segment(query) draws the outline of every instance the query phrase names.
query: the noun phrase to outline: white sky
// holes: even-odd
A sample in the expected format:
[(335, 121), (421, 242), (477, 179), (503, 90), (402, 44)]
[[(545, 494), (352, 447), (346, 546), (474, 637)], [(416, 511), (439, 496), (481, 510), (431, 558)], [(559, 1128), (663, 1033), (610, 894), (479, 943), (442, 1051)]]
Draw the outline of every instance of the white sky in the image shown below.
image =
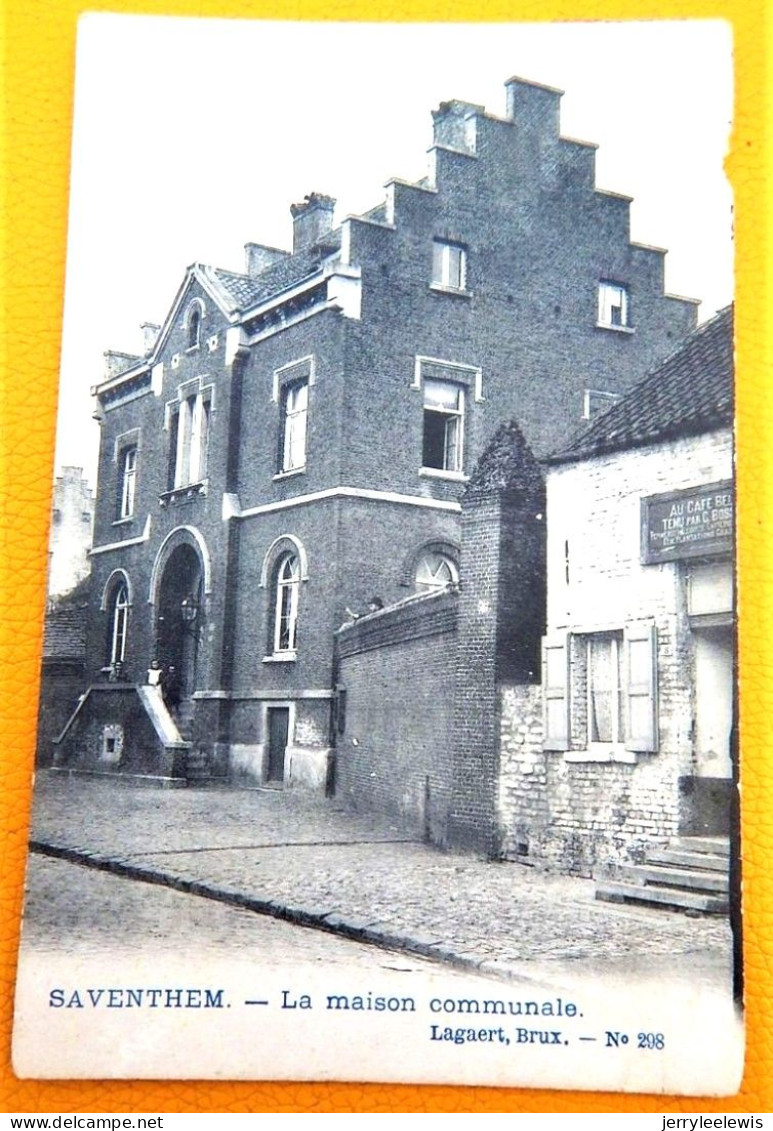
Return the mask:
[(419, 179), (426, 173), (426, 150), (431, 141), (431, 112), (441, 101), (459, 97), (504, 114), (504, 82), (514, 74), (563, 89), (561, 134), (597, 143), (597, 186), (632, 195), (632, 238), (667, 248), (666, 289), (703, 300), (700, 317), (707, 318), (732, 298), (731, 193), (722, 169), (732, 112), (732, 45), (729, 25), (715, 21), (628, 23), (457, 25), (275, 23), (88, 14), (79, 30), (57, 465), (83, 466), (94, 484), (98, 436), (89, 389), (102, 378), (104, 349), (141, 352), (140, 322), (162, 322), (188, 266), (193, 260), (242, 271), (244, 243), (250, 240), (290, 248), (290, 204), (317, 190), (337, 198), (336, 220), (379, 204), (387, 178)]

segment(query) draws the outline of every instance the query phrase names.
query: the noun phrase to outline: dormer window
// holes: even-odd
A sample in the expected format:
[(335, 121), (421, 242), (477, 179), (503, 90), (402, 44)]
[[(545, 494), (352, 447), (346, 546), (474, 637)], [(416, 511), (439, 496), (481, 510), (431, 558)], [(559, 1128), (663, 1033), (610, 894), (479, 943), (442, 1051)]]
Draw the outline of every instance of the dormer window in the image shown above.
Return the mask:
[(464, 291), (466, 287), (466, 261), (467, 255), (466, 248), (460, 244), (438, 240), (433, 240), (432, 285), (451, 290)]

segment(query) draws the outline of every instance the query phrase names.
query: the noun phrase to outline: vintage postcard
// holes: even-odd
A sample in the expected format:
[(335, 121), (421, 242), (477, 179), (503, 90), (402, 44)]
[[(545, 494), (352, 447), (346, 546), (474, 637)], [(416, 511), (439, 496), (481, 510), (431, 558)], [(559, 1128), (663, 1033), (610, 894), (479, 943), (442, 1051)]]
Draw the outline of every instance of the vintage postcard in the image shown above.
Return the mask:
[(736, 650), (733, 273), (730, 188), (723, 171), (734, 106), (731, 31), (719, 21), (557, 25), (333, 25), (166, 19), (90, 14), (80, 21), (59, 427), (33, 816), (13, 1034), (15, 1072), (22, 1077), (444, 1082), (716, 1096), (736, 1093), (744, 1067)]

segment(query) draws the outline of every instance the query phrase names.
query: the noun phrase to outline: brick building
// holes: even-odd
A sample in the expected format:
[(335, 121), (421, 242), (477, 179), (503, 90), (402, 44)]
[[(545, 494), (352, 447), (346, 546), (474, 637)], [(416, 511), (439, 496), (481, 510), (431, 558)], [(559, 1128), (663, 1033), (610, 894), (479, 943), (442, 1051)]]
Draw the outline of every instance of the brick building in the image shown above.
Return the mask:
[[(594, 424), (548, 461), (546, 486), (516, 426), (501, 427), (476, 468), (461, 503), (461, 591), (419, 595), (338, 630), (339, 680), (347, 702), (337, 750), (340, 791), (356, 806), (378, 808), (414, 822), (432, 841), (601, 877), (600, 895), (704, 910), (727, 909), (729, 841), (737, 799), (734, 749), (733, 450), (733, 374), (732, 313), (729, 307), (705, 325)], [(542, 686), (535, 671), (547, 579), (547, 632), (543, 641)]]
[(95, 686), (60, 744), (59, 762), (106, 769), (125, 768), (105, 734), (105, 711), (93, 709), (100, 679), (119, 661), (128, 682), (140, 685), (153, 658), (180, 676), (183, 757), (136, 751), (136, 772), (155, 772), (159, 766), (267, 780), (330, 784), (332, 763), (333, 637), (349, 608), (359, 612), (376, 593), (387, 605), (412, 591), (436, 589), (459, 580), (460, 493), (500, 421), (514, 417), (537, 455), (556, 449), (594, 409), (631, 385), (695, 326), (695, 302), (663, 293), (664, 251), (630, 242), (629, 198), (595, 188), (595, 146), (559, 136), (559, 91), (516, 79), (507, 82), (507, 116), (498, 118), (471, 104), (449, 101), (436, 110), (428, 176), (418, 183), (390, 180), (383, 205), (333, 226), (334, 201), (315, 192), (293, 208), (293, 252), (248, 243), (243, 275), (198, 264), (189, 267), (162, 327), (149, 326), (146, 356), (108, 355), (108, 376), (95, 390), (102, 428), (86, 678)]
[(546, 754), (535, 755), (544, 768), (546, 808), (534, 816), (531, 832), (545, 854), (564, 861), (568, 856), (584, 867), (641, 859), (650, 843), (679, 835), (728, 837), (735, 798), (734, 782), (733, 393), (732, 309), (728, 308), (694, 332), (687, 342), (550, 464), (547, 479), (548, 539), (548, 631), (544, 669)]

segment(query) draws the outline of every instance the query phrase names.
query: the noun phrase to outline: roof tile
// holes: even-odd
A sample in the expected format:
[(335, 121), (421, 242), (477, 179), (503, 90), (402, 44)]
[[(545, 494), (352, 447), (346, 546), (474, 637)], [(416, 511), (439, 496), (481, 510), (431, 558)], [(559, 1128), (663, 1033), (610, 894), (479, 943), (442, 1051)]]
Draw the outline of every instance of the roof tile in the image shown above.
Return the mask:
[(298, 283), (318, 270), (323, 262), (340, 244), (340, 230), (326, 234), (324, 245), (296, 253), (278, 261), (257, 276), (249, 276), (218, 268), (213, 269), (214, 275), (232, 296), (238, 308), (243, 310), (262, 302)]
[(729, 306), (693, 332), (679, 348), (560, 452), (548, 458), (549, 463), (567, 462), (707, 431), (733, 423), (733, 307)]

